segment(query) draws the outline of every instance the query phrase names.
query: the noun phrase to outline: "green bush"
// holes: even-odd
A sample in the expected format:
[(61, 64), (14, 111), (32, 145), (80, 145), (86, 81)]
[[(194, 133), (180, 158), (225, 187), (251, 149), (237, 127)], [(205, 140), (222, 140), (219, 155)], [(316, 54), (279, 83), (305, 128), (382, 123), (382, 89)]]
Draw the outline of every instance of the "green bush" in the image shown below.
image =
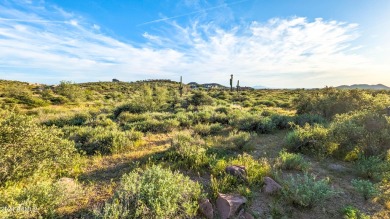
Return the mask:
[(386, 161), (376, 156), (372, 156), (368, 157), (364, 156), (359, 156), (358, 160), (355, 163), (355, 168), (358, 174), (363, 177), (367, 178), (380, 180), (385, 172), (390, 170), (390, 164)]
[(256, 135), (247, 132), (233, 131), (231, 132), (230, 132), (228, 137), (222, 142), (226, 148), (227, 147), (236, 150), (243, 151), (247, 151), (252, 150), (253, 146), (253, 142), (251, 142), (251, 138)]
[(177, 120), (173, 119), (169, 119), (164, 121), (160, 121), (156, 119), (148, 119), (146, 120), (127, 124), (123, 127), (126, 129), (134, 129), (145, 133), (148, 132), (161, 133), (165, 133), (173, 131), (175, 128), (179, 127), (180, 123)]
[(175, 164), (179, 167), (185, 167), (189, 169), (200, 171), (206, 169), (210, 168), (210, 162), (215, 158), (212, 156), (208, 156), (206, 153), (207, 149), (203, 146), (201, 146), (205, 144), (199, 139), (195, 139), (188, 133), (184, 132), (180, 132), (173, 137), (172, 142), (172, 150), (168, 156), (171, 163)]
[(130, 173), (123, 176), (121, 182), (112, 199), (106, 203), (103, 209), (96, 216), (99, 218), (186, 218), (193, 217), (197, 214), (198, 206), (198, 200), (203, 197), (201, 185), (192, 181), (187, 177), (179, 173), (170, 171), (159, 166), (151, 166), (143, 171), (141, 170), (135, 170)]
[(280, 168), (288, 170), (302, 170), (304, 171), (308, 169), (310, 165), (310, 163), (306, 161), (305, 160), (301, 154), (296, 154), (287, 152), (286, 150), (282, 150), (281, 152), (280, 150), (279, 156), (277, 160), (277, 163)]
[(213, 100), (206, 92), (202, 91), (195, 91), (188, 101), (189, 103), (190, 104), (194, 106), (211, 105), (213, 104)]
[(296, 126), (294, 130), (288, 134), (286, 138), (286, 142), (287, 146), (290, 150), (305, 153), (314, 154), (320, 156), (326, 156), (330, 154), (334, 150), (329, 142), (329, 130), (321, 125), (315, 124), (313, 127), (307, 124), (303, 127)]
[(325, 124), (326, 122), (325, 118), (321, 117), (323, 116), (312, 114), (301, 114), (303, 115), (298, 115), (294, 117), (294, 123), (300, 126), (303, 126), (308, 123), (308, 124), (312, 125), (317, 124)]
[(198, 135), (205, 136), (212, 135), (216, 134), (222, 130), (223, 128), (219, 123), (215, 124), (204, 124), (200, 123), (196, 125), (195, 125), (193, 129), (194, 129), (195, 133), (200, 134)]
[(134, 142), (141, 139), (143, 135), (143, 133), (132, 130), (123, 132), (115, 129), (111, 129), (102, 127), (95, 127), (97, 128), (89, 127), (72, 127), (65, 129), (69, 139), (74, 141), (78, 150), (85, 151), (88, 155), (92, 155), (97, 153), (104, 154), (109, 154), (123, 152), (129, 150), (134, 149)]
[(348, 156), (349, 153), (357, 149), (368, 156), (384, 156), (387, 150), (390, 149), (390, 121), (388, 117), (372, 111), (360, 111), (358, 112), (353, 112), (346, 114), (336, 116), (330, 127), (333, 140), (339, 144), (338, 154), (341, 156)]
[(361, 180), (353, 179), (351, 182), (352, 185), (356, 190), (358, 192), (363, 196), (365, 200), (367, 200), (379, 194), (379, 192), (375, 185), (371, 182), (368, 180)]
[(50, 119), (47, 120), (42, 122), (43, 125), (50, 126), (54, 125), (58, 127), (71, 126), (79, 126), (83, 125), (93, 117), (88, 113), (75, 113), (77, 114), (72, 114), (59, 117), (58, 118)]
[(365, 92), (360, 90), (339, 90), (335, 88), (327, 88), (316, 91), (301, 93), (301, 95), (295, 99), (295, 104), (297, 108), (297, 114), (311, 114), (320, 115), (328, 119), (330, 119), (337, 114), (347, 113), (348, 112), (361, 110), (369, 107), (372, 102), (372, 96)]
[(69, 171), (73, 163), (77, 156), (77, 153), (73, 142), (61, 138), (62, 134), (60, 131), (54, 128), (45, 128), (38, 125), (29, 117), (6, 111), (0, 112), (0, 185), (10, 180), (18, 180), (32, 175), (37, 172), (49, 172), (53, 174), (60, 175)]
[(341, 211), (343, 211), (344, 217), (346, 219), (370, 219), (370, 216), (367, 215), (363, 213), (358, 209), (352, 206), (347, 206)]
[(284, 182), (284, 186), (282, 192), (283, 195), (286, 199), (299, 206), (309, 208), (313, 207), (321, 203), (325, 199), (331, 197), (337, 193), (329, 186), (329, 179), (317, 180), (315, 175), (305, 173), (302, 175), (296, 175), (295, 177), (291, 176)]

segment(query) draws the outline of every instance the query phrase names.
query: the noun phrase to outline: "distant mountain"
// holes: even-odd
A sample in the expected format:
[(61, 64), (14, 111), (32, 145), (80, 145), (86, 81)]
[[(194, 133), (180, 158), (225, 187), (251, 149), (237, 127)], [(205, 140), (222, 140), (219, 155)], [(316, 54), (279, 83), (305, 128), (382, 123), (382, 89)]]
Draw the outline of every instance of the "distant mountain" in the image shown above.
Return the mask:
[(382, 84), (373, 85), (363, 84), (356, 84), (352, 85), (349, 86), (347, 85), (342, 85), (335, 88), (344, 89), (362, 89), (379, 90), (390, 90), (390, 87), (388, 87)]
[(266, 89), (267, 87), (260, 85), (255, 85), (257, 86), (252, 86), (252, 88), (257, 89)]

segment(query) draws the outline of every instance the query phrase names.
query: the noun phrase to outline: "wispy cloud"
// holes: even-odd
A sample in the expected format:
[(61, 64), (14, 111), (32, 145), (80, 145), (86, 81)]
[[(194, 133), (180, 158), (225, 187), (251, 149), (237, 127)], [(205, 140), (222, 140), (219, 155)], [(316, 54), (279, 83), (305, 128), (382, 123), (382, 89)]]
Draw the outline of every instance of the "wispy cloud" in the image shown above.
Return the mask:
[[(179, 18), (197, 14), (203, 13), (214, 10), (231, 6), (249, 1), (251, 0), (241, 0), (239, 1), (235, 1), (230, 3), (226, 3), (220, 4), (216, 6), (204, 8), (188, 13), (178, 15), (174, 16), (166, 17), (161, 18), (139, 24), (136, 26), (141, 26), (150, 24), (162, 22), (171, 20)], [(196, 8), (200, 8), (199, 3), (198, 1), (194, 1), (190, 3), (189, 4), (187, 0), (187, 5), (191, 6), (195, 6)]]
[(134, 44), (122, 42), (102, 32), (98, 24), (91, 23), (78, 16), (53, 6), (27, 4), (24, 8), (0, 7), (0, 78), (54, 83), (61, 80), (84, 81), (110, 80), (116, 78), (126, 81), (130, 81), (149, 78), (170, 78), (175, 80), (182, 74), (186, 82), (193, 81), (204, 82), (211, 81), (226, 84), (230, 74), (234, 74), (240, 81), (243, 86), (260, 84), (272, 87), (306, 87), (323, 86), (327, 84), (340, 84), (357, 77), (367, 79), (367, 72), (372, 67), (367, 59), (357, 54), (356, 46), (352, 43), (357, 37), (357, 25), (335, 21), (318, 19), (311, 21), (301, 17), (292, 17), (287, 19), (275, 18), (265, 22), (254, 22), (238, 25), (230, 29), (224, 29), (213, 23), (203, 23), (195, 21), (185, 26), (178, 25), (173, 19), (166, 22), (169, 27), (157, 32), (160, 34), (147, 33), (143, 35), (148, 43)]

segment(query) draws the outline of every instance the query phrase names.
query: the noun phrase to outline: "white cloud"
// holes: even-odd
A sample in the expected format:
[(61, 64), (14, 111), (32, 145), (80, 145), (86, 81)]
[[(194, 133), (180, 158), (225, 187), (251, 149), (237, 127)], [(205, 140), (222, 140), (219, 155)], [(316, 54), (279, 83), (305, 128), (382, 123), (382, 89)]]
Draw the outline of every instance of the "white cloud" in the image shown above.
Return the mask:
[[(0, 17), (7, 18), (0, 21), (0, 78), (54, 83), (61, 80), (84, 81), (110, 80), (116, 78), (126, 81), (130, 81), (149, 78), (170, 78), (177, 81), (181, 74), (185, 81), (216, 82), (227, 85), (230, 74), (234, 74), (242, 86), (249, 85), (264, 85), (272, 87), (311, 87), (352, 83), (356, 81), (374, 80), (373, 74), (367, 74), (372, 68), (381, 72), (383, 68), (375, 67), (365, 58), (358, 54), (358, 45), (353, 45), (353, 40), (357, 38), (357, 25), (320, 19), (310, 21), (305, 18), (295, 17), (287, 19), (275, 18), (263, 23), (255, 21), (245, 25), (239, 25), (227, 30), (212, 23), (194, 22), (187, 26), (181, 26), (173, 21), (168, 23), (170, 30), (165, 29), (165, 34), (143, 33), (144, 37), (149, 43), (136, 45), (122, 42), (101, 32), (99, 25), (89, 23), (73, 14), (56, 7), (51, 7), (51, 13), (44, 7), (30, 11), (26, 7), (26, 11), (0, 7)], [(28, 19), (32, 22), (23, 22)]]

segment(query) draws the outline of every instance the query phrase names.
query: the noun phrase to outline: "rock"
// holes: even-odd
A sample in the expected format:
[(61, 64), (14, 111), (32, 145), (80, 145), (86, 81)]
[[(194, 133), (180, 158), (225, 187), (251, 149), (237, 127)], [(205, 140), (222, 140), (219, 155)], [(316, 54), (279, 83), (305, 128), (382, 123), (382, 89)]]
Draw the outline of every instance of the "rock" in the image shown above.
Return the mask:
[(222, 219), (226, 219), (231, 217), (234, 216), (241, 205), (247, 202), (247, 200), (245, 197), (238, 195), (231, 195), (223, 194), (219, 193), (218, 196), (216, 203), (217, 207), (218, 210)]
[(237, 218), (240, 219), (254, 219), (254, 218), (251, 214), (247, 213), (243, 208), (238, 215)]
[(245, 166), (234, 165), (230, 165), (232, 166), (229, 166), (225, 168), (225, 172), (231, 175), (245, 180), (247, 175)]
[(266, 177), (265, 176), (264, 181), (265, 184), (263, 188), (265, 193), (267, 194), (271, 194), (276, 193), (282, 189), (282, 186), (281, 186), (271, 178), (270, 177)]
[(208, 219), (213, 219), (214, 215), (214, 213), (212, 205), (209, 200), (210, 199), (206, 199), (202, 200), (199, 204), (199, 211)]

